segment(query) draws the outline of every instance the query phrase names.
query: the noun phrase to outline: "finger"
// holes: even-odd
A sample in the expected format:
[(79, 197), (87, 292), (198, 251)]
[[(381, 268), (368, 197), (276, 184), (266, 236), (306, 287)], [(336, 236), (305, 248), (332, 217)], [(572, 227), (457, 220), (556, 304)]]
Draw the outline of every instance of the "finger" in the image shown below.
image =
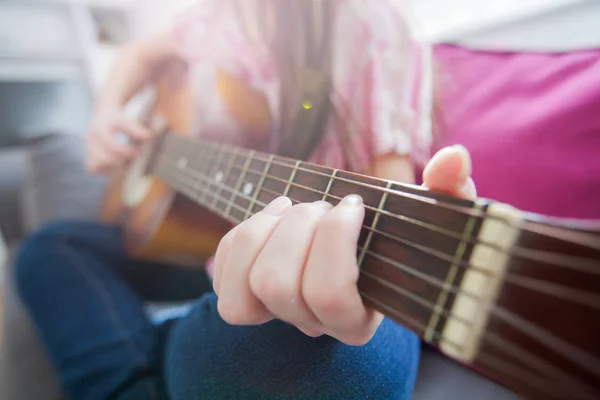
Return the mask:
[(120, 143), (119, 142), (113, 132), (109, 131), (100, 131), (95, 134), (94, 139), (94, 145), (103, 147), (104, 151), (110, 153), (113, 159), (126, 161), (136, 156), (138, 152), (138, 148)]
[(328, 202), (317, 202), (296, 205), (283, 217), (275, 229), (270, 239), (257, 258), (250, 274), (250, 285), (253, 292), (275, 317), (301, 328), (305, 331), (318, 331), (323, 328), (312, 314), (302, 298), (301, 285), (305, 262), (316, 230), (320, 220), (332, 207)]
[(250, 272), (257, 257), (279, 222), (281, 217), (291, 205), (291, 201), (285, 197), (280, 197), (269, 204), (266, 208), (238, 226), (230, 245), (233, 250), (228, 253), (223, 263), (219, 286), (218, 310), (221, 316), (226, 322), (236, 325), (251, 325), (262, 324), (274, 318), (250, 289), (249, 278)]
[(472, 178), (469, 177), (465, 183), (458, 191), (456, 195), (459, 197), (466, 199), (473, 200), (477, 197), (477, 192), (475, 184)]
[(472, 171), (470, 155), (464, 147), (460, 145), (456, 145), (451, 147), (446, 147), (435, 154), (426, 167), (423, 173), (423, 181), (425, 186), (434, 191), (446, 193), (456, 196), (464, 197), (465, 194), (471, 195), (470, 188), (465, 192), (465, 185), (470, 185), (468, 182)]
[(359, 270), (356, 257), (358, 239), (364, 216), (364, 207), (360, 196), (349, 196), (344, 199), (321, 220), (315, 235), (305, 269), (302, 285), (304, 298), (313, 313), (326, 328), (326, 333), (349, 345), (361, 345), (369, 341), (382, 319), (382, 315), (364, 307), (357, 285)]
[(225, 235), (221, 240), (218, 246), (213, 262), (213, 288), (218, 297), (219, 293), (220, 285), (221, 280), (222, 272), (224, 265), (228, 255), (231, 250), (231, 246), (234, 237), (237, 230), (238, 226), (236, 226)]
[(111, 169), (120, 165), (119, 158), (113, 153), (111, 153), (101, 146), (96, 145), (91, 147), (91, 148), (86, 159), (86, 167), (90, 173), (104, 173), (110, 171)]
[(125, 134), (136, 141), (143, 142), (150, 139), (151, 135), (150, 130), (138, 122), (130, 119), (125, 118), (121, 118), (117, 123), (116, 128), (123, 131)]
[(322, 332), (307, 328), (297, 327), (298, 329), (306, 335), (312, 337), (319, 337), (324, 335), (324, 333)]

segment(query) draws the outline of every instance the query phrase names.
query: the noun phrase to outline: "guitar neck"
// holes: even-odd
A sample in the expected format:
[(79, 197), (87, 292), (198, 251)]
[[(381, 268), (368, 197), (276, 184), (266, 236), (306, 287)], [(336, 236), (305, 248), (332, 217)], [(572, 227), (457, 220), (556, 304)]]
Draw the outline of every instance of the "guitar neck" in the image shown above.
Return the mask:
[[(600, 257), (600, 244), (597, 234), (578, 230), (561, 229), (530, 221), (526, 214), (508, 206), (480, 199), (469, 201), (431, 192), (418, 187), (374, 178), (241, 148), (166, 134), (156, 151), (153, 172), (177, 191), (235, 224), (240, 223), (260, 211), (278, 196), (287, 196), (295, 203), (325, 200), (335, 205), (346, 195), (357, 194), (363, 197), (366, 213), (358, 245), (357, 258), (361, 273), (358, 285), (364, 301), (413, 331), (425, 341), (456, 360), (472, 365), (506, 385), (534, 397), (541, 393), (553, 399), (567, 387), (577, 386), (580, 390), (577, 398), (586, 399), (600, 392), (598, 385), (590, 385), (600, 375), (588, 369), (596, 364), (576, 365), (565, 374), (537, 379), (515, 377), (514, 369), (497, 367), (507, 360), (517, 366), (515, 354), (499, 358), (497, 352), (487, 350), (490, 340), (503, 332), (500, 320), (513, 317), (513, 309), (494, 311), (504, 296), (506, 282), (522, 240), (532, 240), (537, 225), (539, 236), (563, 243), (571, 243), (575, 234), (590, 242), (583, 249), (585, 257), (593, 257), (596, 268)], [(589, 313), (589, 306), (576, 311), (600, 320), (597, 306)], [(595, 353), (600, 354), (598, 346), (594, 340), (588, 344)], [(600, 326), (596, 322), (591, 331), (600, 334)], [(580, 270), (578, 279), (590, 277)], [(544, 354), (544, 350), (537, 349), (534, 357)], [(600, 289), (600, 279), (593, 274), (595, 281)]]

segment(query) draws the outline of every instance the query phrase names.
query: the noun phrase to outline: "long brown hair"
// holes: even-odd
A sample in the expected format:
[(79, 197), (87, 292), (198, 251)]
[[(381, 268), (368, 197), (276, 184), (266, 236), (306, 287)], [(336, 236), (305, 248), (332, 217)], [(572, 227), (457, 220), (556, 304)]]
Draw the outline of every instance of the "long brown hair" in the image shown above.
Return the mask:
[(307, 159), (322, 140), (331, 116), (335, 113), (332, 101), (333, 86), (332, 81), (332, 52), (334, 12), (339, 0), (255, 0), (253, 7), (247, 7), (251, 0), (231, 0), (238, 14), (243, 28), (248, 35), (262, 41), (275, 60), (280, 80), (280, 110), (278, 132), (280, 138), (278, 154), (299, 159)]

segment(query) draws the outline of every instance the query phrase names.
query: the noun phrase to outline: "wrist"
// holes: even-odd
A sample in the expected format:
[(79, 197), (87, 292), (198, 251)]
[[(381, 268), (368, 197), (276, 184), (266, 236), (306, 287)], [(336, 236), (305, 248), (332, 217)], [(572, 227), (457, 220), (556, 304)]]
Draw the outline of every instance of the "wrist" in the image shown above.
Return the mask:
[(122, 108), (118, 101), (97, 101), (93, 114), (95, 118), (113, 115), (120, 112)]

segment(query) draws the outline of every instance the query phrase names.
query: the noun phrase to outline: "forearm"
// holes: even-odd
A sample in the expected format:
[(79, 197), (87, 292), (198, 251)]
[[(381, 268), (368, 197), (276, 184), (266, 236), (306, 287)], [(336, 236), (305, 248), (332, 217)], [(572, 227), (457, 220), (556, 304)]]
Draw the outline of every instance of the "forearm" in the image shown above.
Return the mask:
[(154, 80), (164, 64), (177, 57), (169, 34), (163, 33), (158, 35), (135, 41), (125, 45), (121, 50), (116, 62), (111, 71), (106, 84), (98, 97), (96, 107), (98, 109), (110, 109), (119, 108), (124, 105), (141, 90)]
[(415, 183), (415, 173), (413, 165), (409, 156), (405, 156), (394, 153), (390, 153), (376, 157), (363, 174), (379, 178), (391, 180), (404, 183), (413, 184)]

